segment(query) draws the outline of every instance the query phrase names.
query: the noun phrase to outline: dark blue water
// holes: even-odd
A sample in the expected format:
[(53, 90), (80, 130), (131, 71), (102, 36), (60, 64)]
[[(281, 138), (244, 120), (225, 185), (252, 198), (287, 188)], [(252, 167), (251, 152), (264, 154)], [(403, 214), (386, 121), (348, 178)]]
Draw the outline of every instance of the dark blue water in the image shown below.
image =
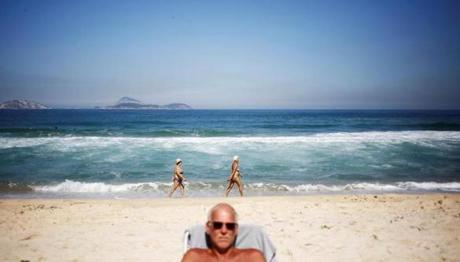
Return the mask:
[(3, 196), (20, 195), (61, 197), (66, 195), (135, 196), (163, 196), (170, 186), (172, 169), (176, 158), (183, 159), (188, 185), (189, 195), (220, 195), (228, 176), (233, 155), (239, 155), (247, 193), (255, 195), (356, 191), (360, 192), (455, 191), (460, 191), (460, 111), (317, 111), (295, 110), (77, 110), (0, 110), (0, 191)]
[(459, 111), (317, 111), (295, 110), (189, 110), (185, 111), (175, 110), (45, 110), (38, 111), (27, 110), (2, 110), (0, 114), (0, 133), (2, 137), (13, 136), (29, 137), (74, 135), (85, 136), (121, 136), (144, 137), (181, 136), (196, 136), (289, 135), (334, 132), (395, 131), (427, 130), (434, 131), (460, 131)]

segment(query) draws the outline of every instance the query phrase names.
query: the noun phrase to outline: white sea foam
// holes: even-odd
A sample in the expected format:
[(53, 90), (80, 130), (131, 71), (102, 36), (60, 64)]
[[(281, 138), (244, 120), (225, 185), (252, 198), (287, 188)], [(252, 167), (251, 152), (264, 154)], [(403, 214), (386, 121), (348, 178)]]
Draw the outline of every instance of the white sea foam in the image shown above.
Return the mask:
[[(304, 193), (328, 193), (369, 192), (432, 192), (436, 191), (453, 192), (460, 192), (460, 182), (450, 182), (446, 183), (430, 182), (410, 182), (399, 182), (391, 184), (373, 183), (353, 183), (342, 185), (304, 184), (291, 185), (272, 183), (250, 183), (246, 184), (246, 190), (250, 192), (287, 193), (301, 194)], [(33, 190), (38, 192), (57, 193), (105, 193), (146, 192), (163, 193), (168, 191), (172, 184), (169, 182), (155, 182), (137, 183), (115, 184), (108, 184), (100, 182), (82, 182), (67, 180), (61, 183), (53, 185), (36, 186), (32, 186)], [(221, 183), (210, 183), (200, 181), (186, 184), (189, 191), (198, 190), (202, 191), (217, 192), (223, 188)]]
[(460, 191), (460, 182), (443, 183), (429, 182), (402, 182), (398, 183), (398, 187), (404, 188), (410, 190), (417, 190), (421, 189), (430, 191), (433, 190), (451, 191), (458, 192)]
[(41, 192), (68, 193), (110, 193), (131, 192), (160, 191), (160, 186), (166, 187), (170, 187), (172, 183), (160, 183), (156, 182), (142, 183), (112, 184), (108, 184), (100, 182), (96, 182), (90, 183), (74, 181), (70, 180), (65, 180), (67, 181), (54, 185), (35, 186), (31, 187), (36, 191)]
[(337, 192), (393, 192), (416, 191), (445, 191), (460, 192), (460, 183), (458, 182), (441, 183), (433, 182), (400, 182), (393, 184), (369, 183), (354, 183), (343, 185), (333, 185), (311, 184), (293, 185), (295, 186), (281, 185), (279, 187), (280, 189), (284, 189), (290, 192)]
[(460, 131), (394, 131), (382, 132), (378, 132), (327, 133), (299, 136), (255, 136), (233, 137), (93, 137), (51, 137), (29, 138), (14, 138), (4, 137), (0, 138), (0, 149), (19, 147), (32, 147), (46, 145), (54, 147), (58, 150), (65, 150), (82, 147), (99, 148), (115, 146), (146, 147), (157, 147), (171, 149), (185, 145), (193, 145), (196, 150), (212, 153), (218, 152), (221, 146), (227, 146), (235, 144), (251, 145), (280, 144), (293, 145), (302, 144), (337, 144), (370, 143), (391, 144), (407, 142), (429, 145), (433, 142), (460, 142)]

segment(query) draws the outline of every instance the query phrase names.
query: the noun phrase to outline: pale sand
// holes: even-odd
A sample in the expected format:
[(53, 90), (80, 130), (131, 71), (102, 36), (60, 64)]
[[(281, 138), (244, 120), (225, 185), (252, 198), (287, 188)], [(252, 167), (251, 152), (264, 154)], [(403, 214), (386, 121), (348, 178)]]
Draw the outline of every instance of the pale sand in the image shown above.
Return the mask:
[(234, 205), (240, 215), (240, 223), (254, 223), (264, 226), (277, 248), (279, 261), (460, 261), (460, 194), (425, 194), (421, 195), (353, 195), (276, 197), (165, 199), (139, 200), (0, 200), (0, 261), (18, 261), (22, 260), (41, 261), (180, 261), (182, 254), (182, 234), (187, 227), (205, 221), (207, 208), (224, 200)]

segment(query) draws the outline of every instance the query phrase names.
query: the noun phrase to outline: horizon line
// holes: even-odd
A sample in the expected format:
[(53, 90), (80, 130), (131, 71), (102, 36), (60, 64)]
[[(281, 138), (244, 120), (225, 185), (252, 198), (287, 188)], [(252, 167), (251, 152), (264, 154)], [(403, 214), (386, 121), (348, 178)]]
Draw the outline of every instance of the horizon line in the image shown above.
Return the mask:
[(460, 108), (202, 108), (180, 109), (154, 108), (99, 108), (95, 107), (53, 107), (46, 109), (0, 109), (0, 110), (11, 111), (17, 111), (30, 110), (34, 111), (49, 110), (97, 110), (120, 111), (192, 111), (204, 111), (208, 110), (225, 111), (233, 111), (231, 110), (240, 111), (460, 111)]

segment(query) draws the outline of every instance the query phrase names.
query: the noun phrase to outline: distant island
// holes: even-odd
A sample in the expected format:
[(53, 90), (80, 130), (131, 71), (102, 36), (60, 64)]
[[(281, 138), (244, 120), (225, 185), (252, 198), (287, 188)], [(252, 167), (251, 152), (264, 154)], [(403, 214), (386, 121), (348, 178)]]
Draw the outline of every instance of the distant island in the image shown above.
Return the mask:
[[(181, 103), (173, 103), (164, 105), (148, 104), (142, 102), (136, 99), (128, 97), (121, 97), (114, 105), (108, 106), (97, 106), (93, 108), (98, 109), (148, 109), (171, 110), (188, 110), (193, 108), (187, 104)], [(14, 99), (16, 100), (11, 100), (0, 103), (0, 109), (32, 109), (36, 110), (43, 109), (52, 109), (52, 107), (33, 101), (22, 99)]]
[(0, 109), (51, 109), (50, 107), (33, 101), (21, 99), (16, 99), (18, 100), (12, 100), (1, 103), (0, 104)]
[(128, 97), (123, 97), (117, 101), (115, 105), (105, 107), (105, 109), (166, 109), (181, 110), (185, 110), (192, 109), (192, 107), (186, 104), (182, 103), (173, 103), (165, 105), (147, 104), (144, 103), (136, 99)]

